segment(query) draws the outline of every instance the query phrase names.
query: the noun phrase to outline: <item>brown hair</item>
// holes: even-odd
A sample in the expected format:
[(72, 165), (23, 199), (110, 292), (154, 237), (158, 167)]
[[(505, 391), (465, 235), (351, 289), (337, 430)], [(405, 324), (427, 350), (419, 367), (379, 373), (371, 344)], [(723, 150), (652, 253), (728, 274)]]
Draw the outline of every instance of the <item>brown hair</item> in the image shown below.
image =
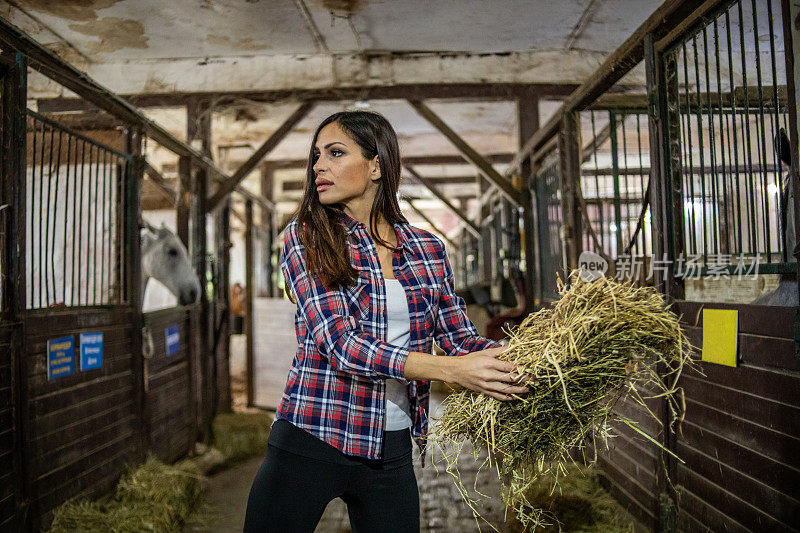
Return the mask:
[(401, 170), (400, 154), (396, 134), (389, 122), (380, 113), (359, 110), (338, 112), (326, 118), (315, 131), (308, 158), (307, 175), (303, 198), (299, 206), (286, 220), (298, 219), (297, 229), (300, 240), (306, 249), (306, 261), (310, 277), (318, 276), (327, 290), (340, 286), (348, 286), (356, 281), (359, 272), (350, 263), (345, 228), (342, 223), (343, 209), (341, 204), (324, 205), (320, 203), (315, 183), (316, 177), (313, 168), (315, 162), (314, 147), (321, 129), (331, 123), (337, 123), (359, 147), (364, 158), (371, 159), (377, 155), (381, 173), (376, 194), (371, 209), (369, 230), (374, 240), (388, 248), (392, 245), (380, 238), (377, 231), (380, 213), (389, 224), (407, 221), (400, 209), (397, 197)]

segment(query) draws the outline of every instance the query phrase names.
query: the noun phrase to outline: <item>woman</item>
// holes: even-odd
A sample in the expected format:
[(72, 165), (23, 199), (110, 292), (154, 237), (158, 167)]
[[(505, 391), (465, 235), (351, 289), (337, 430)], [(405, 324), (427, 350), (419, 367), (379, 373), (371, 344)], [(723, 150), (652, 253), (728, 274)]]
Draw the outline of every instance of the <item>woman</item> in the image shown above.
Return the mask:
[[(304, 198), (286, 228), (281, 265), (288, 293), (297, 304), (295, 323), (299, 347), (270, 434), (267, 456), (255, 478), (248, 501), (245, 531), (313, 531), (328, 503), (338, 496), (346, 502), (353, 531), (419, 531), (419, 496), (411, 459), (411, 434), (416, 438), (424, 460), (430, 380), (447, 380), (505, 401), (528, 390), (515, 384), (514, 365), (495, 358), (504, 349), (496, 342), (481, 337), (466, 315), (464, 303), (453, 291), (453, 274), (441, 240), (430, 233), (409, 225), (399, 208), (397, 196), (401, 165), (396, 135), (390, 124), (378, 113), (348, 110), (326, 118), (316, 130), (310, 154)], [(431, 356), (433, 339), (448, 354), (462, 357)]]

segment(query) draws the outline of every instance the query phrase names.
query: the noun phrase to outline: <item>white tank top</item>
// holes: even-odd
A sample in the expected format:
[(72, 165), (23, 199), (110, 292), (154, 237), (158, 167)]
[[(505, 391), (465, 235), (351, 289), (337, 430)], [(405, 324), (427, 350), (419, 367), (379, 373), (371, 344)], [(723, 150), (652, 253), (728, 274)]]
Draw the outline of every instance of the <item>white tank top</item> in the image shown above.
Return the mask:
[[(408, 347), (410, 343), (410, 318), (407, 297), (402, 284), (396, 279), (384, 279), (386, 288), (388, 329), (387, 343), (397, 346)], [(390, 431), (404, 429), (412, 426), (411, 422), (407, 386), (395, 379), (386, 379), (386, 423), (385, 430)]]

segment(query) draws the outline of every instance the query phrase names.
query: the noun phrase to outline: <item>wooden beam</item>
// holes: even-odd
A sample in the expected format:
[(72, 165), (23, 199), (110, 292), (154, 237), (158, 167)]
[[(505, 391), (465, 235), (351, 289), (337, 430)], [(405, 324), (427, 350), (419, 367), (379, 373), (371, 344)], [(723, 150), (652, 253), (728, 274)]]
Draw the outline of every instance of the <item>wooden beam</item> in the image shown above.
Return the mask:
[[(421, 156), (410, 156), (402, 158), (402, 164), (409, 164), (413, 166), (426, 165), (470, 165), (472, 164), (461, 155), (425, 155)], [(308, 164), (308, 159), (285, 159), (281, 160), (268, 160), (263, 163), (269, 165), (275, 169), (305, 169)], [(511, 162), (515, 154), (501, 153), (482, 156), (489, 162), (495, 164), (505, 164)]]
[(314, 102), (305, 102), (300, 105), (274, 133), (257, 149), (247, 161), (241, 165), (231, 177), (219, 186), (217, 190), (207, 201), (209, 211), (214, 209), (224, 197), (231, 193), (239, 184), (280, 142), (294, 127), (295, 125), (303, 119), (314, 106)]
[[(262, 103), (293, 101), (340, 101), (344, 100), (425, 99), (445, 99), (514, 100), (524, 93), (534, 90), (543, 97), (554, 98), (563, 98), (568, 96), (577, 88), (579, 84), (521, 83), (445, 83), (443, 84), (407, 84), (383, 86), (345, 87), (310, 89), (294, 89), (259, 91), (151, 94), (125, 95), (123, 99), (140, 108), (177, 107), (184, 105), (189, 96), (199, 96), (213, 100), (220, 106), (240, 100)], [(39, 113), (77, 111), (90, 109), (91, 105), (78, 98), (41, 98), (37, 102)]]
[(581, 161), (579, 117), (577, 111), (564, 115), (559, 133), (560, 180), (562, 215), (564, 233), (563, 238), (567, 271), (578, 267), (578, 262), (582, 240), (581, 217), (576, 188), (581, 176), (580, 171)]
[(439, 230), (437, 225), (424, 213), (418, 208), (414, 205), (412, 200), (408, 198), (402, 198), (409, 206), (413, 210), (426, 222), (430, 225), (433, 231), (438, 234), (450, 244), (455, 250), (459, 250), (460, 246), (453, 241), (445, 234)]
[(479, 154), (471, 147), (439, 117), (420, 100), (408, 100), (412, 107), (441, 133), (451, 141), (467, 160), (479, 169), (486, 177), (491, 182), (498, 187), (508, 199), (518, 206), (522, 203), (520, 192), (514, 188), (508, 179), (496, 171), (488, 161)]
[[(520, 171), (520, 176), (523, 184), (522, 225), (522, 230), (519, 236), (521, 243), (520, 252), (525, 261), (525, 269), (523, 277), (523, 292), (525, 301), (526, 313), (534, 312), (536, 296), (535, 292), (537, 275), (542, 275), (538, 272), (536, 260), (537, 256), (538, 242), (534, 219), (534, 206), (531, 192), (527, 186), (529, 177), (533, 174), (536, 161), (531, 158), (523, 162)], [(519, 134), (520, 143), (534, 133), (540, 127), (539, 99), (538, 95), (533, 94), (525, 98), (520, 98), (517, 103)]]
[(254, 357), (254, 335), (253, 326), (254, 322), (253, 311), (253, 293), (254, 273), (253, 202), (247, 199), (245, 206), (245, 230), (244, 234), (245, 246), (245, 315), (244, 319), (246, 368), (246, 395), (248, 408), (254, 406), (254, 374), (255, 370)]
[(177, 193), (175, 190), (159, 172), (148, 163), (146, 161), (145, 166), (145, 174), (155, 186), (157, 190), (163, 194), (163, 196), (169, 200), (173, 207), (177, 202)]
[(417, 173), (413, 167), (406, 165), (404, 165), (407, 171), (418, 181), (423, 185), (450, 210), (463, 221), (470, 232), (477, 237), (480, 237), (480, 232), (477, 226), (459, 209), (452, 204), (445, 196), (441, 194), (436, 187), (428, 183), (424, 177)]

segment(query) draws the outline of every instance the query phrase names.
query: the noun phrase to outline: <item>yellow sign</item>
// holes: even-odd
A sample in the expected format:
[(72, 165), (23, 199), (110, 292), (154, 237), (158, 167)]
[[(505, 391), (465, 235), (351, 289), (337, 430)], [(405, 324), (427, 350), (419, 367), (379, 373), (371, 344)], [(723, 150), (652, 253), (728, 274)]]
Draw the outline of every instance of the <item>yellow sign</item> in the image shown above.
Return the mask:
[(735, 367), (737, 366), (738, 310), (703, 309), (703, 336), (702, 359), (704, 361)]

